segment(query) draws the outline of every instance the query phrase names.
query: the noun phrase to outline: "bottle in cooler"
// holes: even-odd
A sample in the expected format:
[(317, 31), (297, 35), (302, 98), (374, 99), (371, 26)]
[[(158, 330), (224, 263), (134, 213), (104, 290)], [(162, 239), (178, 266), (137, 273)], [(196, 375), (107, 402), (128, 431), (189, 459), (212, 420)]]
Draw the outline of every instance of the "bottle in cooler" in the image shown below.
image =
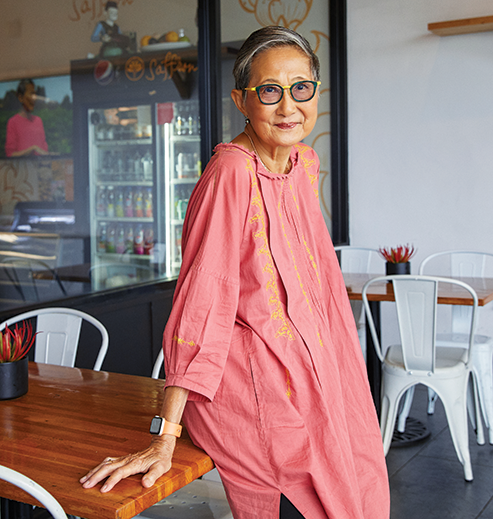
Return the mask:
[(96, 212), (97, 216), (106, 216), (107, 206), (106, 207), (107, 202), (106, 197), (106, 187), (102, 186), (98, 188), (97, 193)]
[(125, 233), (125, 252), (129, 252), (132, 253), (134, 248), (134, 235), (133, 226), (129, 224), (126, 228)]
[(152, 218), (153, 214), (153, 205), (152, 190), (151, 188), (147, 188), (144, 195), (144, 216), (150, 218)]
[(116, 217), (120, 218), (124, 217), (124, 194), (122, 189), (120, 188), (121, 189), (117, 189), (116, 193), (115, 212)]
[(182, 231), (182, 226), (180, 225), (175, 228), (175, 261), (177, 262), (181, 262), (182, 256), (181, 258), (181, 253)]
[(124, 216), (127, 217), (132, 217), (134, 216), (133, 207), (133, 191), (131, 187), (128, 187), (125, 192), (124, 205)]
[(114, 225), (110, 225), (107, 232), (107, 237), (106, 252), (111, 253), (115, 253), (116, 251), (116, 230)]
[(144, 215), (144, 210), (143, 193), (141, 188), (137, 187), (135, 190), (134, 194), (133, 207), (134, 216), (137, 217), (143, 217)]
[(119, 224), (117, 227), (116, 236), (116, 253), (121, 254), (125, 253), (125, 233), (123, 225)]
[(138, 150), (134, 155), (133, 159), (134, 167), (134, 172), (135, 178), (139, 180), (143, 178), (143, 169), (142, 158)]
[(97, 249), (98, 253), (104, 253), (106, 252), (107, 242), (107, 227), (105, 222), (101, 222), (99, 226), (97, 236)]
[(150, 151), (147, 151), (143, 157), (142, 158), (142, 165), (143, 175), (145, 180), (151, 180), (152, 178), (153, 160)]
[(154, 243), (154, 234), (153, 229), (151, 225), (147, 225), (145, 228), (144, 233), (144, 254), (147, 255), (152, 255), (153, 251)]
[(108, 188), (107, 203), (106, 212), (106, 216), (111, 218), (115, 216), (115, 195), (113, 186), (109, 186)]
[(138, 224), (134, 232), (134, 254), (141, 255), (145, 254), (144, 253), (144, 231), (142, 225)]

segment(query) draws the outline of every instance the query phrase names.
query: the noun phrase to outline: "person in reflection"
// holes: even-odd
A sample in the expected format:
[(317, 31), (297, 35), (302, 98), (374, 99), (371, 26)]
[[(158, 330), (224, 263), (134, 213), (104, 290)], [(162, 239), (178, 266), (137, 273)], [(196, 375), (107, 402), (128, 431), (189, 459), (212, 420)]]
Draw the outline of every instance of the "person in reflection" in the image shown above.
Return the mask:
[(106, 1), (105, 8), (106, 20), (98, 23), (91, 37), (91, 41), (96, 42), (102, 42), (102, 45), (100, 49), (100, 56), (104, 57), (117, 56), (123, 54), (130, 43), (130, 39), (126, 36), (122, 34), (120, 29), (116, 22), (118, 18), (118, 4), (114, 1)]
[(109, 492), (119, 480), (131, 474), (143, 472), (142, 485), (148, 487), (171, 468), (177, 425), (182, 419), (194, 443), (211, 455), (220, 474), (235, 518), (385, 519), (389, 517), (389, 490), (381, 438), (355, 325), (339, 265), (318, 202), (319, 161), (313, 149), (302, 143), (316, 124), (319, 89), (319, 62), (307, 41), (293, 30), (276, 26), (259, 29), (248, 38), (240, 50), (234, 68), (236, 84), (231, 96), (246, 120), (245, 130), (230, 143), (218, 145), (190, 200), (183, 231), (183, 262), (174, 298), (173, 309), (164, 333), (166, 385), (159, 423), (167, 425), (166, 433), (152, 439), (150, 447), (139, 453), (116, 458), (107, 458), (80, 480), (87, 489), (107, 478), (100, 491)]
[(5, 150), (7, 157), (18, 157), (32, 155), (48, 155), (48, 150), (43, 123), (40, 117), (32, 114), (36, 100), (35, 87), (34, 82), (30, 79), (25, 79), (20, 81), (17, 90), (17, 97), (22, 106), (20, 112), (9, 119), (7, 123)]

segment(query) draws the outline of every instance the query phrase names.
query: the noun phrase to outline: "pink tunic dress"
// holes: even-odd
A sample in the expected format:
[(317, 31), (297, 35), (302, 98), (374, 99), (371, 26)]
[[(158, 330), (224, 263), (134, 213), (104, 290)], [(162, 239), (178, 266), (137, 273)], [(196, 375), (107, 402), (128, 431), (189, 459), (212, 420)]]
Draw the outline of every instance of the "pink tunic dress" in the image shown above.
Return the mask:
[(313, 149), (299, 143), (291, 151), (292, 169), (287, 175), (275, 175), (266, 170), (251, 152), (235, 144), (220, 144), (190, 198), (183, 234), (183, 264), (177, 285), (172, 312), (164, 334), (166, 385), (186, 387), (190, 392), (183, 419), (193, 441), (212, 457), (221, 475), (235, 519), (279, 519), (279, 499), (282, 492), (307, 519), (383, 519), (389, 517), (389, 491), (382, 443), (353, 317), (338, 262), (319, 207), (318, 194), (319, 161)]
[[(17, 113), (7, 121), (7, 132), (5, 148), (7, 157), (12, 156), (12, 153), (25, 150), (34, 145), (38, 146), (45, 151), (48, 151), (43, 123), (41, 118), (37, 116), (31, 116), (30, 120)], [(37, 151), (35, 154), (38, 155)]]

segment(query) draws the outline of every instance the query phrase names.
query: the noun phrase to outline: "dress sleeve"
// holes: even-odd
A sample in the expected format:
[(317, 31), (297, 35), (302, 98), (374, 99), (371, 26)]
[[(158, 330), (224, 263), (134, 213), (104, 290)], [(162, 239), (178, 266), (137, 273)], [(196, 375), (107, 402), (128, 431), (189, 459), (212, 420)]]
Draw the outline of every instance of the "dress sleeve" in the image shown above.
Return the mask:
[(164, 349), (166, 384), (183, 387), (190, 390), (189, 400), (213, 400), (223, 372), (228, 353), (237, 311), (239, 292), (240, 252), (249, 204), (250, 175), (246, 168), (247, 160), (241, 151), (222, 150), (216, 153), (195, 188), (189, 204), (182, 237), (183, 261), (174, 297), (173, 308), (164, 333)]

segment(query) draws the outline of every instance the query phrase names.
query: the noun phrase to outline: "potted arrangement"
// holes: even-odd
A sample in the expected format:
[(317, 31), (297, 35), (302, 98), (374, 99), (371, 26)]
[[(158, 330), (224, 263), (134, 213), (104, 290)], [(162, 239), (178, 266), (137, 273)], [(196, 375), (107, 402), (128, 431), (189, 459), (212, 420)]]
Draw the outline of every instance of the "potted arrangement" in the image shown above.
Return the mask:
[(28, 390), (28, 359), (27, 355), (33, 344), (37, 334), (33, 332), (32, 324), (28, 322), (20, 326), (16, 324), (14, 330), (9, 329), (7, 325), (4, 330), (0, 332), (0, 400), (11, 399), (24, 395)]
[(386, 261), (386, 275), (403, 274), (411, 274), (410, 260), (414, 255), (416, 251), (414, 246), (406, 245), (401, 245), (395, 248), (387, 248), (385, 247), (379, 248), (378, 252)]

